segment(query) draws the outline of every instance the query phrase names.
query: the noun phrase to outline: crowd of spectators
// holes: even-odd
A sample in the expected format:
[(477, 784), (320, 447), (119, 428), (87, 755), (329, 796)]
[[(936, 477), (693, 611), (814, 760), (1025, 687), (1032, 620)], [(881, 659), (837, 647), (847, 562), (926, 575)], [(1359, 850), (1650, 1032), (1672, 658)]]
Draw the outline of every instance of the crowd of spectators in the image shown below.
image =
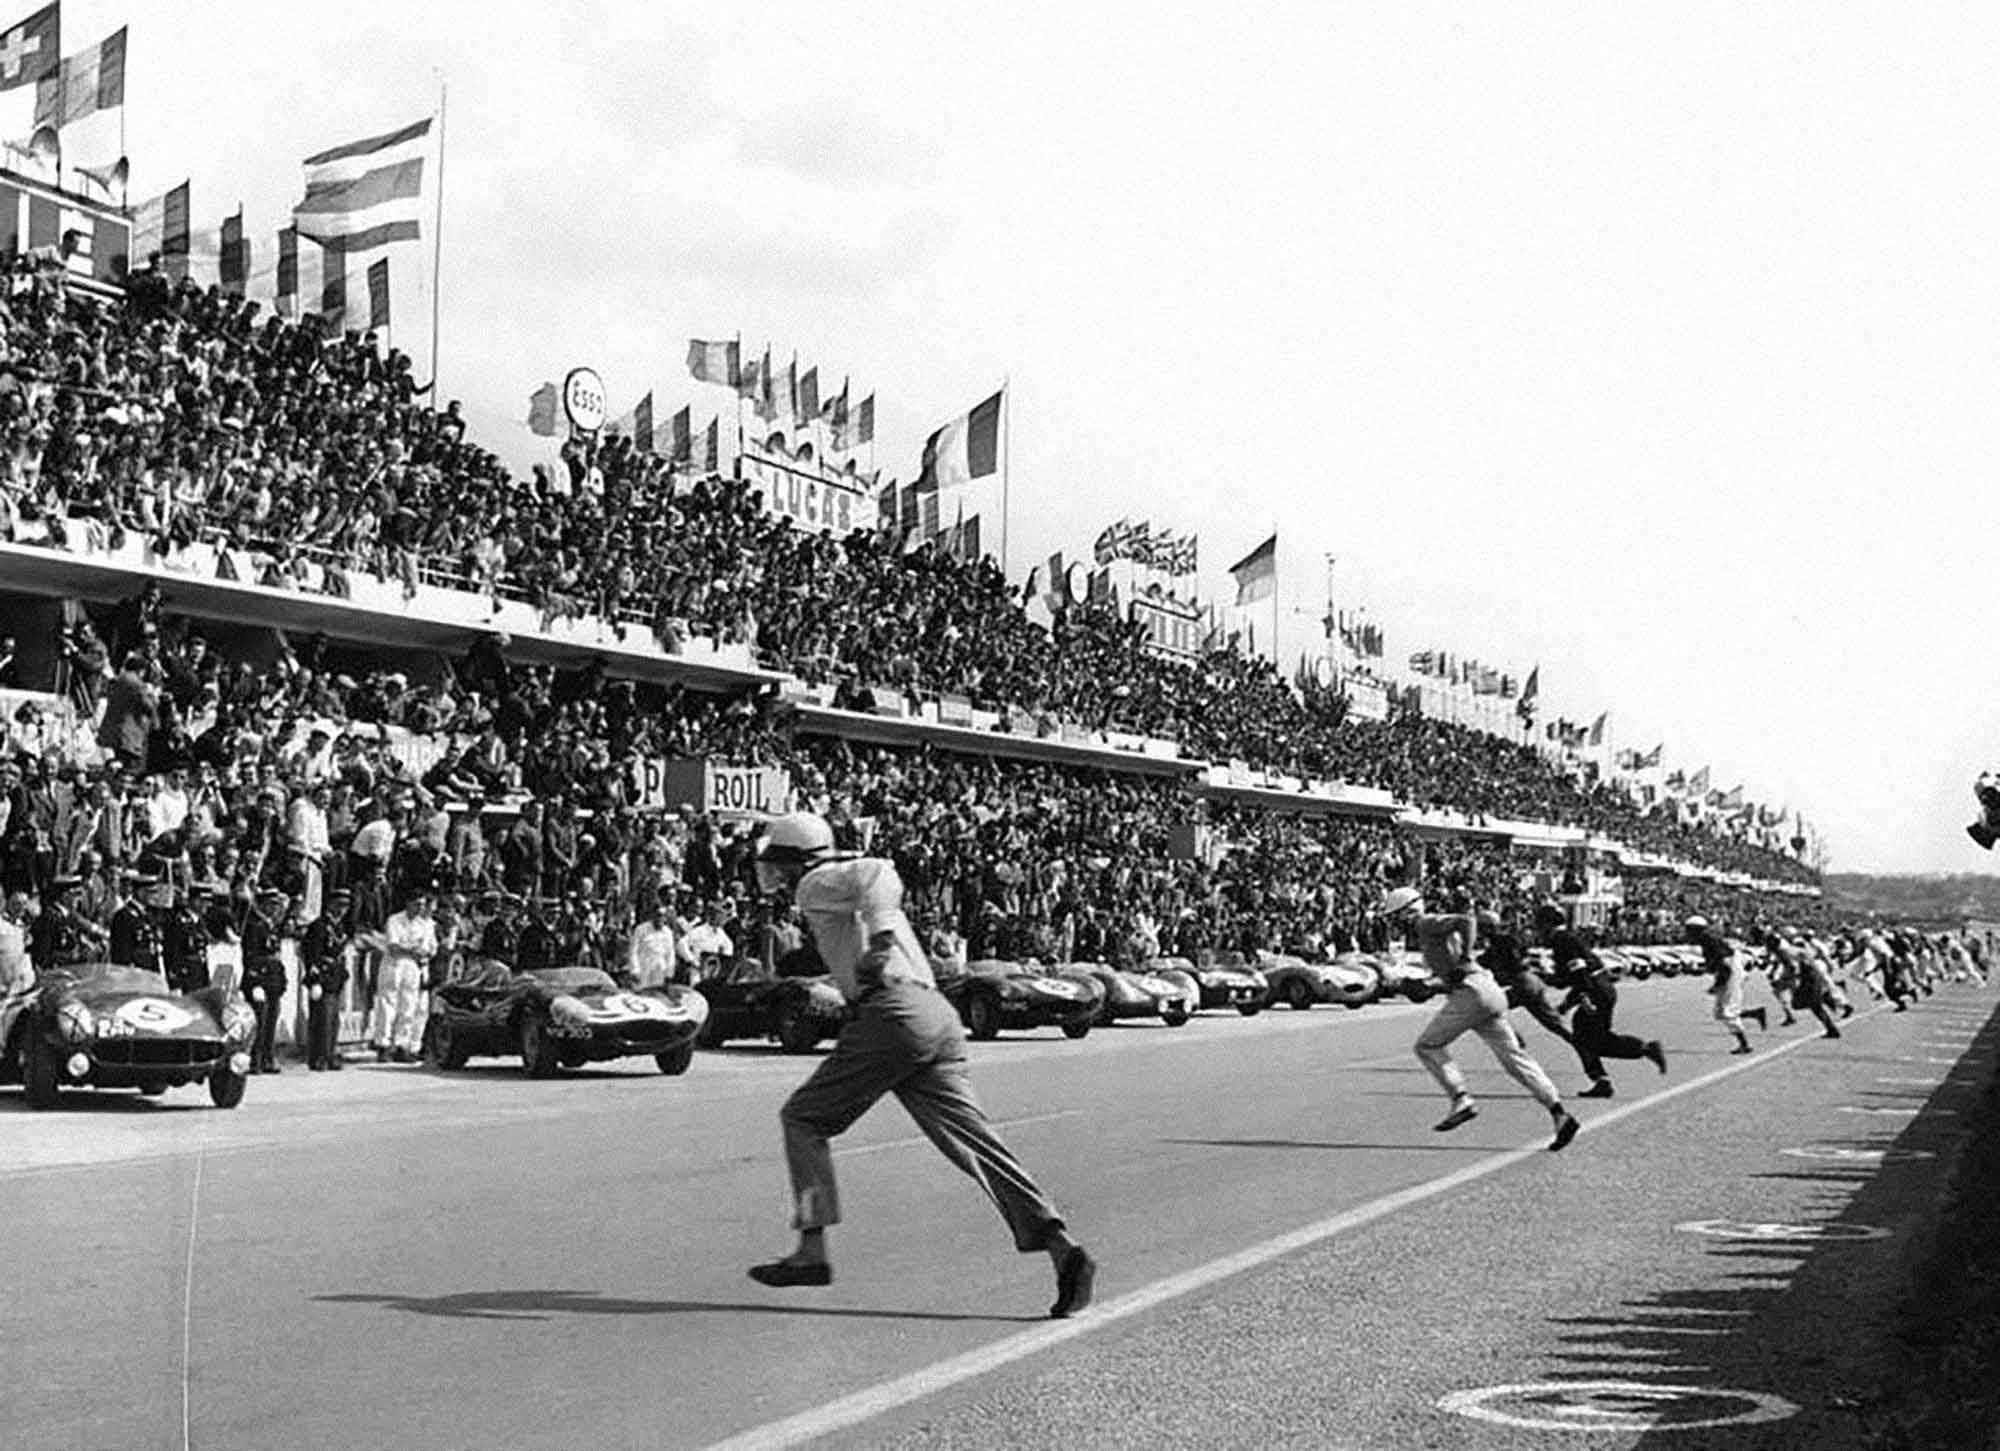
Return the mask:
[[(0, 537), (38, 542), (139, 537), (167, 556), (205, 540), (252, 559), (265, 582), (339, 590), (354, 573), (455, 586), (652, 632), (671, 650), (691, 634), (751, 644), (766, 664), (847, 691), (959, 694), (1022, 733), (1064, 722), (1178, 741), (1183, 756), (1385, 788), (1415, 807), (1588, 828), (1669, 857), (1786, 881), (1811, 879), (1799, 862), (1639, 805), (1522, 745), (1399, 707), (1383, 722), (1350, 717), (1341, 697), (1288, 684), (1270, 663), (1219, 647), (1188, 663), (1151, 655), (1106, 601), (1063, 606), (1040, 625), (996, 567), (868, 529), (841, 538), (792, 527), (740, 480), (689, 477), (617, 436), (565, 445), (557, 463), (520, 478), (467, 438), (456, 405), (432, 409), (403, 354), (211, 290), (140, 274), (120, 307), (73, 294), (59, 270), (19, 263), (0, 297)], [(491, 636), (464, 659), (398, 667), (323, 640), (225, 638), (173, 618), (155, 585), (99, 619), (71, 609), (60, 680), (95, 749), (67, 755), (31, 713), (12, 721), (0, 781), (0, 885), (29, 896), (76, 876), (85, 906), (116, 902), (122, 872), (207, 883), (243, 903), (277, 883), (306, 911), (353, 867), (381, 865), (394, 888), (422, 877), (469, 911), (486, 892), (595, 916), (607, 943), (665, 903), (683, 924), (750, 917), (740, 836), (698, 814), (641, 810), (624, 764), (636, 754), (784, 764), (850, 835), (901, 862), (922, 909), (964, 936), (975, 955), (1195, 953), (1206, 948), (1328, 950), (1362, 940), (1399, 827), (1218, 805), (1157, 777), (844, 744), (794, 735), (785, 709), (762, 691), (702, 694), (510, 660), (505, 639)], [(1521, 858), (1489, 845), (1434, 848), (1433, 869), (1499, 902), (1525, 890)], [(324, 861), (301, 871), (297, 836), (323, 815)], [(439, 745), (419, 770), (404, 744), (413, 736)], [(19, 680), (10, 645), (0, 641), (0, 667)]]

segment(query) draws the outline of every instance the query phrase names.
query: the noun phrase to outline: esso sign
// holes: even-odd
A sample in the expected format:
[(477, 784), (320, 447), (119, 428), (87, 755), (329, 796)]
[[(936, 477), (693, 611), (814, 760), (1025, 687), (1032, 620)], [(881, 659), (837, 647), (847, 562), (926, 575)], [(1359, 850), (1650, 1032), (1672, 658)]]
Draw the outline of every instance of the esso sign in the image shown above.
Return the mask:
[(566, 415), (574, 428), (584, 432), (596, 432), (603, 426), (606, 416), (606, 397), (603, 382), (595, 370), (587, 367), (572, 368), (565, 378), (562, 393)]

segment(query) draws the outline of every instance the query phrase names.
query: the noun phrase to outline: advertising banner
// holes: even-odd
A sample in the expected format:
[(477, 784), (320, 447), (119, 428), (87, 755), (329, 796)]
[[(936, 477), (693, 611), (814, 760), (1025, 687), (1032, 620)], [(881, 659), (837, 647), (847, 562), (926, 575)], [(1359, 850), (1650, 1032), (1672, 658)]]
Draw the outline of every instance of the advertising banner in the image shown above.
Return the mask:
[(634, 804), (646, 809), (676, 809), (688, 805), (707, 814), (729, 817), (765, 816), (789, 811), (793, 792), (788, 771), (778, 767), (739, 766), (696, 759), (669, 760), (657, 757), (636, 757), (631, 768)]

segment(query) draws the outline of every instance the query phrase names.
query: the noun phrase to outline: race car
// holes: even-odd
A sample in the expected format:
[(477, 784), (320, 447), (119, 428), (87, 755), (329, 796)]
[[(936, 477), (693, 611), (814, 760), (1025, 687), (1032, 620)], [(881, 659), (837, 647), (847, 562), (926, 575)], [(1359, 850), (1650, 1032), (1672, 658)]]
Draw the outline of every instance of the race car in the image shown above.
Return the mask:
[(1370, 960), (1375, 966), (1380, 982), (1377, 998), (1399, 996), (1419, 1004), (1446, 991), (1445, 985), (1426, 968), (1420, 955), (1392, 949), (1388, 952), (1373, 955)]
[(793, 976), (770, 973), (755, 959), (741, 959), (695, 986), (710, 1010), (697, 1041), (704, 1047), (718, 1047), (735, 1038), (775, 1038), (785, 1053), (808, 1054), (822, 1039), (836, 1036), (845, 1017), (845, 1001), (829, 975)]
[(939, 976), (938, 988), (956, 1008), (972, 1039), (991, 1040), (1003, 1029), (1031, 1029), (1046, 1025), (1058, 1026), (1067, 1038), (1081, 1039), (1087, 1035), (1101, 1003), (1104, 989), (1093, 979), (1056, 975), (1036, 965), (993, 959), (978, 959), (967, 964), (963, 971)]
[(1380, 988), (1380, 978), (1371, 961), (1353, 953), (1330, 962), (1308, 962), (1292, 954), (1260, 954), (1258, 966), (1268, 982), (1271, 1002), (1281, 1002), (1296, 1010), (1306, 1010), (1318, 1003), (1336, 1003), (1355, 1009), (1374, 1000)]
[(21, 1080), (29, 1105), (40, 1110), (56, 1106), (62, 1090), (71, 1087), (132, 1088), (149, 1097), (189, 1083), (206, 1082), (214, 1105), (230, 1110), (240, 1105), (246, 1088), (256, 1016), (247, 1003), (224, 988), (212, 987), (185, 994), (172, 991), (160, 974), (128, 966), (97, 962), (54, 967), (32, 986), (0, 1003), (0, 1081)]
[(1080, 962), (1061, 965), (1049, 971), (1066, 977), (1088, 979), (1100, 984), (1105, 994), (1095, 1020), (1106, 1025), (1123, 1019), (1156, 1016), (1172, 1028), (1184, 1025), (1195, 1011), (1196, 995), (1185, 981), (1177, 981), (1140, 970), (1123, 970), (1099, 962)]
[(1269, 985), (1261, 971), (1244, 963), (1240, 953), (1204, 952), (1198, 962), (1176, 957), (1155, 958), (1145, 964), (1146, 970), (1156, 975), (1185, 981), (1197, 994), (1197, 1008), (1233, 1007), (1244, 1017), (1255, 1015), (1271, 1000)]
[(625, 989), (600, 968), (573, 966), (509, 972), (504, 964), (489, 961), (437, 989), (425, 1030), (423, 1048), (425, 1060), (440, 1070), (459, 1070), (471, 1057), (520, 1055), (525, 1073), (534, 1078), (554, 1077), (558, 1069), (630, 1056), (652, 1056), (664, 1075), (679, 1076), (691, 1067), (697, 1034), (710, 1013), (707, 1002), (691, 988), (674, 983), (643, 989)]

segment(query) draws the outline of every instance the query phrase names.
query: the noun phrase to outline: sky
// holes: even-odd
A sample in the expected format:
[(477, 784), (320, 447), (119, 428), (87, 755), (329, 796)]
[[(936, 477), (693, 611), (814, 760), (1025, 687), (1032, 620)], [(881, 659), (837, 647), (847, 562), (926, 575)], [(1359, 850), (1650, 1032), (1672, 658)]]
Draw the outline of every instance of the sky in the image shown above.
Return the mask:
[(1544, 719), (1608, 717), (1612, 740), (1811, 819), (1835, 871), (1995, 871), (1965, 836), (1974, 775), (2000, 760), (2000, 694), (1986, 685), (1994, 638), (2000, 203), (2000, 12), (1979, 4), (1233, 4), (453, 4), (352, 0), (332, 11), (206, 0), (129, 7), (65, 0), (66, 51), (130, 24), (124, 136), (134, 202), (190, 177), (198, 226), (242, 205), (261, 271), (311, 152), (416, 119), (445, 101), (440, 235), (396, 252), (400, 344), (429, 363), (428, 299), (404, 303), (439, 242), (439, 378), (485, 444), (520, 465), (547, 447), (524, 430), (527, 394), (580, 363), (603, 375), (614, 414), (654, 390), (660, 417), (691, 401), (697, 427), (728, 398), (685, 376), (686, 339), (734, 336), (879, 396), (877, 466), (909, 479), (926, 434), (1007, 382), (1007, 487), (975, 499), (1013, 577), (1124, 516), (1200, 537), (1203, 594), (1233, 599), (1226, 566), (1276, 531), (1284, 663), (1315, 641), (1329, 595), (1384, 628), (1390, 662), (1436, 647), (1541, 679)]

